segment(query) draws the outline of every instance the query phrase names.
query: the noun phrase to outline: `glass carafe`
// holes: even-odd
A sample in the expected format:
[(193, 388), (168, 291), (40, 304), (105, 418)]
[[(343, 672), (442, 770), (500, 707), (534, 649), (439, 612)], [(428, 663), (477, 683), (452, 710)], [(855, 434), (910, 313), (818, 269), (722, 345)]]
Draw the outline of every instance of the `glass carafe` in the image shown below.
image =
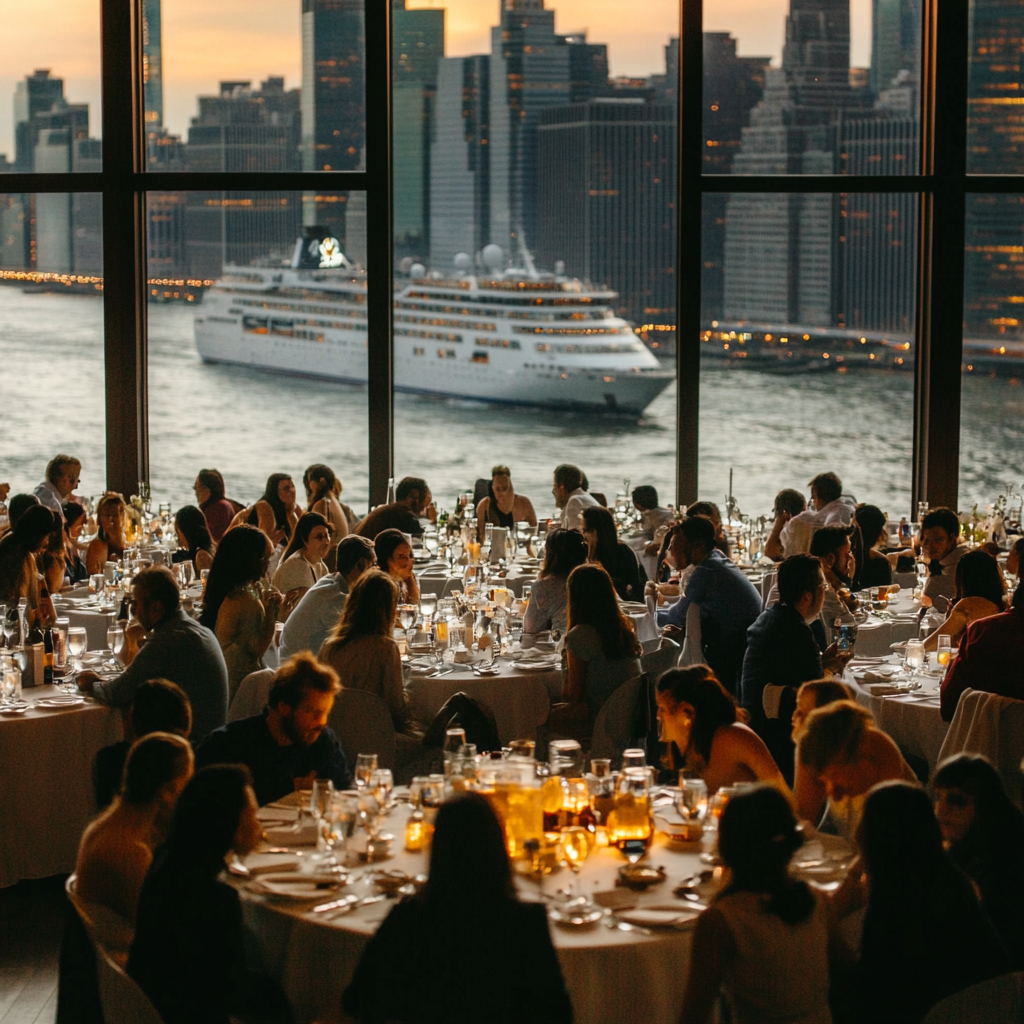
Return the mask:
[(614, 845), (633, 863), (645, 856), (653, 839), (653, 822), (648, 782), (649, 776), (646, 768), (632, 767), (623, 770), (620, 774), (616, 790), (614, 806), (608, 816), (609, 845)]

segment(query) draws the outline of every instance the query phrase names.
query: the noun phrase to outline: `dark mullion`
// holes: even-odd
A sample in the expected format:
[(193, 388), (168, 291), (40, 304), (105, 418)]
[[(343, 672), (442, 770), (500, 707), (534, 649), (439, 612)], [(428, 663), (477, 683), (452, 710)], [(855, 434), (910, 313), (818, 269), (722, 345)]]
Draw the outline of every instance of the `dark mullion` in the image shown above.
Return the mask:
[(393, 300), (392, 142), (391, 131), (391, 4), (385, 0), (365, 0), (366, 94), (366, 174), (367, 210), (368, 356), (369, 492), (371, 506), (385, 502), (388, 480), (393, 474), (394, 447), (392, 314)]
[(678, 95), (678, 122), (676, 279), (677, 283), (676, 374), (677, 391), (676, 404), (676, 500), (683, 507), (698, 499), (699, 428), (702, 255), (701, 246), (703, 136), (702, 115), (703, 75), (703, 0), (682, 0), (680, 15), (680, 49)]
[[(103, 199), (105, 392), (107, 487), (127, 495), (136, 493), (139, 480), (148, 480), (148, 428), (147, 417), (145, 196), (133, 188), (134, 175), (142, 168), (142, 137), (141, 20), (138, 0), (101, 0), (102, 102), (104, 131), (103, 170), (101, 177)], [(68, 175), (79, 180), (87, 176)]]

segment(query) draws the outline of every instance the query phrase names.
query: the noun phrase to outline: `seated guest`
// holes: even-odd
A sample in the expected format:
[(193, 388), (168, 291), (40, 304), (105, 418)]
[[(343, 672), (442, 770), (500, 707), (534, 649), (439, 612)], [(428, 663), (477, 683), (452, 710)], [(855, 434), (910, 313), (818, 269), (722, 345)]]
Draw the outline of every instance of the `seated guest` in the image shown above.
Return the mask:
[(561, 464), (554, 470), (552, 492), (557, 508), (561, 510), (559, 524), (562, 529), (581, 529), (582, 523), (580, 516), (584, 508), (598, 505), (597, 501), (588, 492), (584, 484), (585, 476), (578, 467), (570, 464)]
[(885, 513), (873, 505), (862, 505), (856, 509), (854, 519), (860, 530), (863, 542), (864, 555), (857, 567), (853, 589), (858, 591), (866, 588), (891, 585), (893, 581), (890, 560), (877, 549), (888, 542)]
[(948, 995), (1011, 970), (1009, 956), (980, 906), (970, 882), (943, 849), (941, 833), (926, 792), (916, 785), (894, 782), (878, 786), (868, 794), (858, 835), (868, 892), (859, 959), (853, 989), (853, 1018), (888, 1024), (912, 1024), (921, 1020), (930, 1008)]
[(7, 605), (8, 613), (16, 607), (20, 599), (26, 598), (30, 624), (38, 622), (43, 629), (52, 623), (45, 621), (50, 612), (50, 607), (40, 608), (38, 579), (39, 569), (37, 558), (41, 559), (49, 544), (51, 535), (60, 524), (53, 511), (36, 503), (24, 512), (14, 527), (0, 541), (0, 603)]
[(59, 517), (54, 516), (54, 526), (48, 538), (47, 544), (41, 556), (37, 556), (37, 567), (42, 576), (41, 583), (45, 583), (48, 595), (56, 594), (64, 587), (66, 575), (66, 553), (64, 525)]
[(882, 782), (900, 780), (916, 782), (916, 777), (892, 739), (875, 725), (871, 713), (854, 702), (846, 700), (834, 702), (811, 712), (805, 719), (797, 750), (799, 770), (810, 772), (810, 782), (821, 787), (829, 800), (828, 814), (831, 828), (851, 842), (856, 834), (866, 795), (875, 786)]
[(955, 565), (968, 549), (960, 543), (961, 524), (955, 511), (943, 507), (930, 510), (921, 521), (921, 546), (922, 556), (927, 564), (928, 578), (924, 590), (925, 603), (934, 605), (940, 611), (945, 612), (948, 604), (956, 596)]
[(131, 738), (103, 747), (97, 752), (93, 764), (93, 781), (98, 809), (109, 806), (121, 787), (125, 761), (132, 742), (156, 732), (172, 734), (188, 739), (191, 732), (192, 721), (190, 704), (184, 690), (166, 679), (153, 679), (139, 685), (131, 702), (128, 733)]
[(537, 525), (537, 516), (530, 499), (514, 492), (510, 470), (505, 464), (492, 467), (487, 495), (477, 504), (478, 539), (484, 540), (488, 522), (494, 526), (513, 528), (517, 522), (526, 522), (533, 526)]
[(665, 611), (658, 611), (659, 623), (685, 629), (688, 607), (694, 603), (700, 608), (703, 654), (716, 676), (730, 691), (735, 691), (741, 675), (747, 631), (761, 613), (761, 597), (739, 567), (715, 548), (715, 530), (710, 520), (699, 516), (687, 519), (673, 528), (670, 549), (675, 566), (684, 570), (690, 565), (694, 566), (681, 597)]
[(420, 599), (420, 590), (418, 581), (414, 573), (414, 560), (411, 546), (406, 536), (398, 529), (388, 529), (379, 533), (374, 541), (374, 548), (377, 565), (391, 577), (398, 587), (400, 603), (418, 603)]
[(245, 676), (264, 667), (263, 659), (273, 639), (276, 620), (283, 607), (284, 596), (274, 588), (262, 588), (261, 583), (267, 572), (272, 552), (272, 543), (263, 532), (254, 526), (243, 524), (228, 531), (219, 545), (207, 580), (200, 623), (215, 633), (227, 667), (230, 701)]
[(708, 519), (715, 528), (715, 549), (719, 551), (727, 558), (731, 558), (731, 552), (730, 545), (723, 528), (721, 514), (717, 505), (711, 502), (700, 501), (694, 503), (687, 508), (686, 513), (687, 518), (698, 516)]
[[(826, 670), (840, 672), (852, 653), (839, 655), (836, 644), (828, 648), (822, 656), (810, 625), (817, 622), (824, 598), (826, 587), (820, 562), (812, 556), (801, 554), (788, 557), (779, 567), (777, 582), (780, 602), (763, 612), (747, 631), (747, 643), (739, 689), (739, 701), (748, 714), (752, 727), (765, 742), (788, 781), (793, 782), (794, 748), (789, 725), (796, 702), (796, 690), (802, 684), (821, 677)], [(765, 708), (765, 690), (767, 686), (786, 687), (784, 692), (771, 692), (770, 709), (775, 713), (769, 718)]]
[(212, 539), (215, 544), (219, 543), (234, 517), (243, 507), (225, 496), (225, 485), (223, 477), (217, 469), (200, 469), (193, 486), (198, 506), (203, 513)]
[(704, 1024), (711, 1019), (721, 990), (725, 991), (735, 1022), (790, 1021), (805, 1024), (831, 1024), (829, 1004), (830, 976), (829, 964), (830, 926), (826, 899), (788, 873), (789, 860), (804, 840), (786, 798), (769, 786), (759, 786), (728, 801), (719, 824), (719, 853), (728, 871), (729, 883), (697, 921), (680, 1024)]
[(1011, 956), (1013, 970), (1021, 970), (1024, 965), (1024, 874), (1020, 871), (1024, 858), (1024, 816), (1008, 797), (999, 775), (989, 761), (981, 755), (965, 753), (943, 761), (930, 782), (935, 796), (935, 812), (946, 847), (953, 861), (975, 883), (984, 907)]
[(854, 624), (856, 620), (851, 610), (857, 605), (852, 595), (853, 582), (852, 578), (856, 570), (856, 564), (852, 551), (851, 536), (848, 527), (822, 527), (816, 531), (811, 540), (810, 554), (819, 560), (824, 574), (826, 588), (819, 618), (823, 626), (826, 643), (831, 644), (837, 640), (839, 624)]
[(980, 690), (1016, 699), (1024, 699), (1024, 585), (1018, 584), (1009, 611), (973, 622), (967, 627), (960, 644), (959, 651), (941, 685), (941, 714), (944, 721), (951, 721), (962, 693), (968, 689)]
[(336, 558), (338, 571), (323, 577), (303, 595), (285, 622), (280, 651), (282, 660), (301, 651), (318, 651), (338, 622), (351, 588), (364, 572), (377, 563), (372, 542), (367, 538), (350, 533), (338, 545)]
[(305, 512), (299, 519), (273, 578), (273, 586), (282, 593), (293, 595), (296, 601), (320, 579), (327, 575), (328, 570), (324, 560), (331, 547), (331, 529), (325, 517), (315, 512)]
[(554, 629), (564, 632), (566, 628), (566, 616), (568, 576), (576, 567), (585, 563), (588, 555), (587, 545), (579, 531), (555, 529), (548, 534), (544, 554), (544, 561), (536, 581), (532, 586), (528, 604), (523, 619), (523, 632), (529, 634), (534, 634), (543, 630)]
[(583, 537), (587, 544), (589, 561), (605, 568), (612, 580), (617, 594), (621, 600), (642, 601), (647, 577), (634, 551), (626, 544), (618, 539), (614, 518), (608, 509), (592, 505), (581, 512)]
[(78, 485), (82, 467), (80, 460), (72, 456), (60, 454), (50, 460), (46, 468), (44, 481), (37, 486), (34, 493), (40, 503), (61, 517), (64, 502), (71, 498), (74, 490)]
[(164, 840), (176, 802), (192, 774), (193, 754), (187, 739), (172, 734), (154, 733), (135, 741), (127, 756), (121, 790), (110, 807), (89, 825), (82, 836), (75, 871), (77, 875), (77, 893), (82, 899), (109, 907), (131, 924), (135, 922), (137, 901), (156, 846)]
[(1017, 577), (1021, 576), (1020, 568), (1022, 555), (1024, 555), (1024, 536), (1014, 542), (1007, 555), (1006, 562), (1006, 572)]
[(842, 483), (835, 473), (828, 472), (817, 475), (810, 483), (811, 508), (792, 516), (780, 530), (779, 540), (786, 555), (809, 552), (811, 539), (817, 529), (830, 526), (848, 527), (852, 524), (855, 505), (852, 499), (842, 494)]
[(129, 706), (140, 686), (152, 679), (165, 679), (177, 684), (187, 696), (192, 709), (192, 740), (197, 744), (210, 732), (226, 722), (228, 707), (228, 670), (216, 637), (181, 608), (178, 588), (170, 571), (159, 565), (140, 571), (133, 580), (132, 593), (136, 621), (148, 639), (121, 674), (111, 679), (102, 680), (93, 671), (78, 674), (78, 687), (101, 702), (116, 707)]
[(41, 501), (33, 494), (16, 494), (10, 500), (8, 506), (9, 530), (13, 530), (25, 512), (30, 508), (41, 505)]
[(207, 767), (196, 772), (179, 799), (165, 848), (159, 853), (145, 881), (139, 901), (135, 939), (126, 969), (150, 999), (165, 1024), (228, 1024), (231, 1015), (256, 1011), (263, 1020), (284, 1017), (283, 997), (264, 979), (245, 973), (242, 913), (237, 891), (219, 880), (229, 850), (242, 857), (253, 850), (262, 835), (249, 773), (241, 764)]
[(354, 532), (373, 540), (384, 530), (395, 529), (412, 536), (420, 536), (425, 531), (419, 519), (426, 514), (432, 503), (431, 491), (425, 480), (413, 477), (404, 477), (398, 484), (395, 490), (395, 502), (376, 508), (359, 523)]
[(957, 561), (955, 569), (956, 595), (954, 602), (950, 604), (946, 619), (925, 641), (925, 651), (936, 651), (938, 636), (945, 635), (950, 637), (952, 647), (958, 647), (968, 626), (976, 620), (997, 615), (1005, 610), (1004, 591), (1004, 582), (997, 562), (989, 553), (979, 549), (967, 553)]
[[(786, 558), (798, 553), (806, 553), (795, 549), (788, 551), (781, 541), (781, 533), (789, 521), (806, 510), (806, 501), (802, 493), (793, 489), (782, 489), (775, 497), (773, 526), (765, 543), (764, 554), (768, 558), (779, 563)], [(789, 537), (791, 545), (795, 542)]]
[(307, 511), (321, 514), (330, 526), (330, 548), (324, 560), (330, 572), (336, 571), (337, 563), (336, 557), (338, 545), (348, 534), (355, 523), (350, 523), (335, 491), (335, 487), (340, 486), (333, 471), (325, 465), (315, 464), (306, 469), (303, 475), (303, 482), (307, 499)]
[(83, 506), (76, 502), (67, 502), (62, 507), (64, 523), (63, 531), (65, 576), (66, 583), (72, 585), (87, 581), (89, 574), (82, 556), (84, 546), (80, 545), (79, 539), (88, 521), (88, 516)]
[(704, 779), (710, 793), (739, 782), (762, 781), (773, 785), (788, 796), (789, 788), (768, 749), (756, 733), (739, 719), (735, 699), (725, 689), (706, 664), (668, 670), (658, 679), (656, 696), (660, 739), (668, 745), (668, 759), (673, 769), (687, 769), (697, 773)]
[(620, 610), (611, 579), (603, 567), (588, 564), (579, 566), (568, 577), (567, 630), (564, 641), (565, 653), (563, 668), (562, 704), (553, 706), (548, 723), (554, 730), (580, 728), (585, 733), (610, 695), (623, 683), (641, 674), (640, 660), (641, 646), (636, 637), (633, 624)]
[(126, 534), (128, 527), (127, 507), (121, 495), (110, 493), (101, 498), (96, 509), (98, 528), (97, 535), (88, 546), (86, 556), (86, 565), (90, 575), (103, 573), (106, 561), (120, 561), (129, 543)]
[(294, 482), (290, 474), (282, 473), (273, 473), (268, 477), (263, 494), (247, 512), (241, 520), (247, 524), (256, 526), (268, 537), (275, 549), (288, 542), (302, 512), (297, 502), (297, 493)]
[(320, 649), (318, 658), (337, 672), (345, 687), (364, 690), (375, 694), (388, 705), (397, 732), (406, 730), (408, 718), (400, 651), (392, 636), (397, 618), (398, 588), (389, 575), (377, 569), (369, 569), (358, 580), (352, 588), (336, 628)]
[(180, 549), (172, 554), (172, 563), (190, 561), (193, 565), (196, 579), (202, 570), (211, 568), (213, 562), (214, 542), (207, 525), (206, 518), (200, 509), (195, 506), (184, 506), (175, 513), (175, 534)]
[[(396, 904), (365, 948), (341, 1003), (345, 1014), (362, 1023), (401, 1021), (405, 1024), (467, 1024), (478, 1021), (500, 1024), (534, 1021), (546, 1024), (571, 1024), (573, 1013), (542, 905), (518, 901), (501, 826), (487, 800), (476, 794), (466, 794), (444, 804), (438, 812), (432, 844), (429, 879), (421, 892)], [(488, 941), (482, 942), (474, 929), (466, 927), (466, 909), (471, 907), (473, 916), (490, 923)], [(424, 955), (431, 947), (445, 950), (442, 957)]]
[[(806, 682), (798, 689), (791, 720), (791, 742), (798, 744), (803, 733), (806, 721), (811, 712), (839, 701), (854, 700), (854, 694), (851, 688), (835, 679), (826, 678)], [(801, 819), (809, 821), (816, 827), (821, 820), (828, 801), (828, 794), (820, 779), (796, 761), (793, 787), (796, 810)]]
[(659, 529), (674, 522), (675, 514), (671, 508), (660, 506), (658, 493), (656, 487), (649, 485), (639, 485), (632, 490), (631, 499), (634, 507), (640, 514), (640, 525), (644, 535), (649, 541), (655, 540), (655, 535)]
[(351, 778), (345, 754), (327, 721), (340, 685), (335, 670), (321, 664), (309, 653), (300, 653), (287, 660), (275, 674), (266, 709), (263, 714), (231, 722), (210, 734), (196, 752), (197, 765), (244, 763), (252, 773), (254, 789), (260, 805), (277, 800), (298, 788), (309, 788), (315, 778), (330, 778), (338, 789), (349, 788)]

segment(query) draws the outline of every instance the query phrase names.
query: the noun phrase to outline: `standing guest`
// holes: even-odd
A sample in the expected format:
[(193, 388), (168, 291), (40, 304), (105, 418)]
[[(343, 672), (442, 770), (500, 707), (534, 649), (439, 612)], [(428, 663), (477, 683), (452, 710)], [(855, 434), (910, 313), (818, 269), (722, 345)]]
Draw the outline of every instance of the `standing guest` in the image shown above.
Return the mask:
[(181, 608), (178, 587), (170, 571), (159, 565), (140, 571), (133, 580), (132, 595), (136, 619), (141, 630), (148, 639), (121, 674), (103, 681), (95, 672), (83, 672), (78, 675), (79, 688), (101, 702), (114, 707), (124, 707), (130, 704), (141, 686), (149, 680), (165, 679), (178, 685), (188, 697), (192, 713), (192, 740), (197, 744), (210, 732), (226, 722), (229, 702), (227, 666), (217, 639), (209, 629), (194, 620)]
[(167, 842), (148, 874), (139, 900), (135, 938), (126, 970), (148, 996), (164, 1024), (227, 1024), (232, 1015), (255, 1011), (262, 1020), (281, 1019), (286, 1015), (282, 996), (264, 979), (245, 973), (242, 912), (237, 890), (219, 881), (229, 850), (242, 857), (253, 850), (262, 836), (249, 773), (242, 765), (232, 764), (201, 769), (192, 777), (178, 801)]
[(931, 783), (935, 798), (935, 811), (943, 839), (954, 863), (970, 877), (980, 893), (983, 906), (1012, 957), (1012, 970), (1024, 969), (1024, 838), (1024, 815), (1007, 796), (999, 775), (989, 761), (981, 755), (964, 753), (944, 761), (938, 768)]
[(193, 487), (199, 507), (205, 516), (210, 533), (214, 543), (219, 543), (235, 515), (241, 510), (241, 506), (226, 497), (224, 479), (217, 469), (200, 469)]
[(927, 564), (928, 578), (924, 590), (925, 604), (932, 604), (940, 611), (945, 612), (949, 603), (956, 596), (955, 565), (968, 549), (960, 543), (960, 522), (956, 512), (948, 508), (940, 507), (928, 512), (921, 522), (921, 545), (922, 555)]
[(570, 464), (561, 464), (554, 469), (552, 492), (557, 508), (561, 510), (559, 525), (564, 529), (581, 529), (581, 514), (584, 508), (598, 505), (597, 501), (590, 495), (584, 485), (584, 474), (577, 466)]
[[(342, 1001), (343, 1012), (363, 1024), (401, 1021), (405, 1024), (467, 1024), (478, 1021), (507, 1024), (529, 1021), (541, 1024), (572, 1024), (573, 1014), (542, 904), (520, 902), (516, 895), (502, 827), (487, 801), (477, 794), (466, 794), (444, 804), (438, 812), (432, 844), (429, 879), (420, 893), (396, 904), (365, 948)], [(472, 916), (488, 922), (488, 940), (482, 943), (474, 929), (466, 927), (466, 908), (472, 908)], [(442, 958), (423, 955), (430, 948), (444, 949)]]
[[(791, 739), (794, 744), (798, 744), (803, 734), (806, 721), (811, 712), (839, 701), (854, 700), (854, 694), (851, 688), (835, 679), (819, 679), (804, 683), (798, 690), (791, 720)], [(809, 821), (815, 826), (820, 823), (828, 801), (828, 794), (820, 779), (797, 761), (793, 786), (796, 810), (801, 819)]]
[(131, 925), (135, 923), (138, 898), (156, 846), (165, 839), (176, 802), (193, 772), (193, 752), (186, 738), (166, 733), (153, 733), (135, 741), (126, 758), (121, 791), (110, 806), (87, 827), (80, 844), (76, 866), (78, 897), (112, 909)]
[(195, 506), (182, 506), (175, 515), (175, 534), (180, 549), (172, 554), (172, 563), (185, 562), (192, 562), (197, 577), (201, 570), (212, 568), (214, 549), (214, 542), (203, 512)]
[(792, 516), (781, 529), (779, 539), (785, 554), (805, 553), (810, 550), (811, 538), (818, 529), (829, 526), (848, 527), (852, 524), (855, 504), (851, 498), (843, 494), (841, 481), (835, 473), (827, 472), (818, 475), (810, 482), (811, 508)]
[(324, 560), (331, 547), (331, 529), (325, 517), (316, 512), (304, 512), (298, 522), (273, 579), (273, 586), (283, 593), (292, 595), (296, 602), (311, 587), (329, 572)]
[(892, 567), (888, 558), (877, 549), (888, 542), (887, 521), (885, 513), (873, 505), (861, 505), (855, 512), (855, 521), (860, 530), (863, 541), (864, 555), (857, 567), (857, 571), (853, 589), (858, 591), (866, 588), (891, 585), (893, 581)]
[(228, 673), (229, 704), (244, 676), (264, 667), (263, 659), (272, 641), (279, 612), (282, 608), (283, 595), (273, 587), (264, 589), (260, 585), (267, 572), (271, 555), (271, 540), (255, 526), (244, 524), (228, 531), (219, 545), (207, 580), (200, 623), (214, 632), (222, 650)]
[(811, 540), (810, 554), (819, 560), (824, 574), (826, 589), (819, 617), (823, 626), (826, 642), (831, 645), (838, 637), (837, 624), (853, 624), (856, 620), (851, 610), (856, 606), (852, 593), (856, 563), (852, 550), (850, 529), (842, 527), (822, 527), (816, 531)]
[(813, 711), (805, 719), (797, 753), (800, 769), (810, 772), (810, 781), (824, 789), (829, 801), (828, 813), (832, 828), (849, 841), (855, 838), (867, 793), (879, 783), (895, 780), (916, 782), (916, 777), (892, 739), (875, 725), (871, 713), (852, 701), (837, 701)]
[(337, 559), (337, 547), (348, 534), (355, 521), (350, 522), (335, 492), (339, 484), (333, 471), (325, 465), (315, 464), (306, 469), (303, 475), (303, 483), (307, 498), (307, 511), (321, 514), (331, 527), (331, 546), (324, 560), (330, 572), (336, 571)]
[(536, 513), (530, 499), (515, 492), (512, 485), (510, 468), (504, 465), (495, 465), (491, 471), (487, 496), (481, 499), (476, 508), (478, 524), (478, 539), (482, 541), (485, 536), (485, 526), (489, 523), (494, 526), (512, 528), (519, 522), (526, 522), (535, 527), (538, 521)]
[(680, 1024), (705, 1024), (710, 1020), (721, 990), (727, 994), (733, 1018), (739, 1024), (773, 1021), (830, 1024), (829, 917), (826, 900), (788, 873), (789, 860), (804, 840), (785, 796), (765, 785), (731, 798), (722, 814), (719, 826), (719, 853), (728, 871), (729, 883), (697, 921)]
[(399, 601), (403, 603), (418, 603), (420, 598), (420, 588), (414, 572), (414, 562), (411, 545), (405, 535), (397, 529), (387, 529), (377, 534), (374, 545), (377, 564), (394, 580), (399, 589)]
[(731, 558), (731, 548), (724, 530), (720, 511), (717, 505), (711, 502), (702, 501), (694, 503), (687, 508), (686, 517), (702, 517), (711, 521), (715, 531), (714, 547), (719, 551), (727, 558)]
[(644, 535), (649, 541), (654, 541), (658, 531), (674, 522), (675, 514), (671, 508), (660, 506), (657, 489), (650, 485), (639, 485), (632, 490), (631, 499), (634, 507), (640, 514), (640, 525)]
[(89, 580), (89, 575), (82, 554), (84, 549), (79, 540), (89, 518), (83, 506), (76, 502), (66, 502), (62, 508), (64, 522), (63, 535), (65, 554), (65, 581), (72, 585)]
[(231, 722), (212, 733), (197, 750), (197, 765), (244, 763), (252, 774), (252, 784), (260, 806), (277, 800), (298, 788), (310, 788), (315, 778), (331, 779), (337, 789), (349, 788), (351, 778), (345, 754), (336, 736), (327, 723), (340, 684), (336, 673), (307, 653), (293, 656), (275, 674), (265, 713)]
[(86, 565), (90, 575), (103, 573), (106, 561), (120, 561), (129, 543), (126, 534), (128, 523), (127, 507), (121, 495), (114, 493), (108, 493), (101, 498), (97, 506), (96, 513), (98, 524), (97, 535), (88, 546), (86, 557)]
[(700, 608), (701, 636), (704, 656), (718, 678), (731, 692), (735, 691), (741, 677), (747, 631), (761, 613), (761, 597), (739, 567), (715, 548), (715, 530), (710, 520), (699, 516), (686, 519), (672, 529), (670, 552), (675, 565), (682, 570), (694, 565), (681, 597), (667, 609), (658, 613), (659, 623), (684, 630), (690, 604), (696, 604)]
[(397, 613), (398, 587), (389, 575), (377, 569), (368, 569), (352, 587), (337, 627), (319, 650), (319, 659), (336, 671), (346, 688), (360, 689), (375, 694), (387, 704), (397, 732), (407, 731), (408, 713), (399, 648), (393, 637)]
[(984, 550), (978, 549), (967, 553), (957, 561), (955, 569), (956, 591), (955, 601), (951, 604), (945, 621), (925, 639), (925, 650), (929, 652), (937, 649), (937, 640), (940, 635), (946, 635), (950, 637), (952, 647), (958, 647), (968, 626), (979, 619), (997, 615), (1005, 610), (1004, 595), (1004, 583), (997, 561)]
[(642, 674), (639, 659), (642, 648), (636, 637), (633, 622), (621, 612), (610, 576), (600, 565), (580, 565), (570, 573), (568, 581), (567, 630), (565, 638), (562, 696), (564, 703), (553, 707), (548, 722), (554, 729), (581, 730), (585, 733), (610, 695), (623, 683)]
[(285, 622), (281, 643), (281, 658), (285, 659), (301, 651), (318, 651), (339, 620), (352, 587), (362, 574), (377, 563), (374, 548), (369, 539), (351, 533), (341, 541), (337, 550), (337, 572), (323, 577), (303, 595)]
[(49, 508), (36, 504), (26, 510), (19, 519), (16, 526), (0, 540), (0, 603), (7, 604), (9, 614), (21, 598), (26, 598), (30, 623), (38, 622), (43, 628), (51, 623), (42, 621), (49, 613), (50, 607), (40, 607), (38, 580), (40, 570), (36, 559), (42, 557), (49, 544), (51, 534), (59, 523), (55, 515)]
[(81, 461), (72, 456), (61, 454), (51, 459), (46, 468), (44, 481), (38, 485), (34, 492), (40, 503), (62, 517), (62, 504), (71, 497), (80, 480)]
[(419, 519), (425, 515), (431, 518), (432, 494), (425, 480), (413, 477), (406, 477), (399, 481), (395, 491), (395, 500), (392, 504), (380, 506), (374, 510), (359, 523), (354, 532), (374, 540), (383, 530), (394, 529), (412, 536), (420, 536), (425, 531)]
[(592, 505), (581, 512), (583, 537), (588, 547), (588, 558), (591, 563), (603, 566), (611, 578), (617, 594), (622, 600), (642, 601), (647, 577), (634, 551), (626, 544), (618, 540), (614, 518), (608, 509)]
[(668, 761), (673, 769), (687, 769), (697, 772), (707, 785), (709, 792), (740, 782), (764, 781), (789, 796), (789, 788), (766, 746), (756, 733), (740, 720), (735, 701), (705, 664), (667, 670), (658, 680), (656, 698), (658, 709), (659, 737), (668, 747)]
[(576, 567), (585, 563), (588, 556), (587, 544), (578, 530), (555, 529), (548, 534), (544, 555), (544, 561), (539, 573), (537, 581), (533, 584), (523, 620), (523, 632), (529, 634), (534, 634), (545, 630), (554, 629), (564, 632), (566, 627), (567, 587), (569, 575)]
[(168, 733), (189, 739), (192, 725), (191, 707), (187, 696), (180, 687), (166, 679), (152, 679), (140, 685), (131, 701), (127, 734), (129, 738), (101, 748), (94, 758), (92, 769), (93, 782), (97, 806), (101, 810), (110, 805), (121, 788), (125, 762), (132, 743), (152, 733)]
[[(786, 558), (798, 553), (803, 553), (794, 546), (792, 550), (788, 550), (782, 541), (781, 536), (783, 530), (790, 520), (804, 512), (807, 506), (806, 500), (801, 492), (793, 489), (783, 489), (777, 493), (774, 504), (773, 525), (765, 544), (764, 553), (767, 558), (780, 563)], [(792, 546), (794, 540), (789, 538)]]
[(1011, 970), (1009, 956), (979, 904), (969, 879), (955, 866), (943, 848), (940, 829), (926, 793), (918, 786), (894, 781), (874, 788), (867, 796), (858, 836), (868, 896), (853, 996), (854, 1019), (889, 1024), (912, 1024), (921, 1020), (932, 1006), (947, 996)]
[(1024, 585), (1018, 584), (1009, 611), (973, 622), (966, 628), (958, 653), (941, 685), (941, 715), (944, 721), (951, 721), (962, 693), (969, 688), (1016, 699), (1024, 699)]

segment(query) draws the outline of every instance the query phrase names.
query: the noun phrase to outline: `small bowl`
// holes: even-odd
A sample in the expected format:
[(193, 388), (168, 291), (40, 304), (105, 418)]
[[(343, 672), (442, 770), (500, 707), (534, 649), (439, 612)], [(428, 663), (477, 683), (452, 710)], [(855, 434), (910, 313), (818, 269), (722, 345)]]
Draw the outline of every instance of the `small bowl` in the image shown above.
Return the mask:
[(650, 887), (665, 882), (666, 874), (663, 867), (653, 867), (637, 863), (624, 865), (619, 869), (616, 885), (627, 887), (635, 891), (644, 891)]

